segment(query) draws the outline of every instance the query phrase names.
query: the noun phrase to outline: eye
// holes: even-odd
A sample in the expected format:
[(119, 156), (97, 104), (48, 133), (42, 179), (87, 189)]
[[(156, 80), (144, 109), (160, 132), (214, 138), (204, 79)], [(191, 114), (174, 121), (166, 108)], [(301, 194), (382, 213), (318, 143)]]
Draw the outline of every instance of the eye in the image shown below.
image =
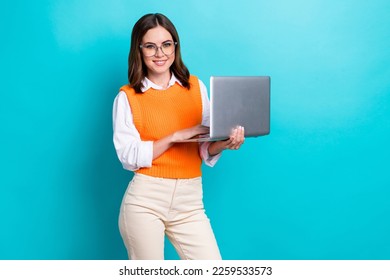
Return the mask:
[(170, 48), (173, 44), (173, 42), (166, 42), (162, 44), (162, 47), (165, 48)]
[(152, 44), (146, 44), (143, 46), (145, 49), (154, 50), (157, 48), (156, 45)]

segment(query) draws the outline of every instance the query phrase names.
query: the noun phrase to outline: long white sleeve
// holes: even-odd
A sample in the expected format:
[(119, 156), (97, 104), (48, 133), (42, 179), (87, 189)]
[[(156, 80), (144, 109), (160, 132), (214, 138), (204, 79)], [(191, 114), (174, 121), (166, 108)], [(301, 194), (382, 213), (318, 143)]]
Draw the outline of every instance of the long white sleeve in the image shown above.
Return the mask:
[(125, 169), (133, 171), (137, 170), (142, 167), (151, 167), (153, 156), (153, 141), (141, 141), (139, 133), (135, 127), (133, 121), (133, 119), (129, 104), (125, 92), (121, 91), (114, 100), (113, 111), (113, 140), (117, 155), (124, 168)]

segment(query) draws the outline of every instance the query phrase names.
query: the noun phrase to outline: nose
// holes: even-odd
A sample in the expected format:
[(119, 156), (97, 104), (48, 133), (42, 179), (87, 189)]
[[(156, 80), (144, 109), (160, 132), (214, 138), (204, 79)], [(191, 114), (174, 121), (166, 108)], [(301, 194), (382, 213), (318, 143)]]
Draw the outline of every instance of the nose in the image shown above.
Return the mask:
[(157, 47), (155, 55), (155, 57), (160, 57), (164, 56), (164, 54), (162, 50), (162, 49), (161, 45), (160, 47)]

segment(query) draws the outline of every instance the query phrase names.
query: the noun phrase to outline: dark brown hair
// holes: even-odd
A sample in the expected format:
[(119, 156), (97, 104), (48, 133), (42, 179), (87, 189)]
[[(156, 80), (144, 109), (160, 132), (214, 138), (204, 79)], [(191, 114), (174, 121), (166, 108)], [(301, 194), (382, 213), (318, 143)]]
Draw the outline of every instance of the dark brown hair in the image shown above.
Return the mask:
[(134, 88), (137, 93), (141, 93), (142, 81), (147, 76), (147, 69), (142, 57), (140, 46), (144, 35), (150, 29), (160, 26), (166, 29), (171, 34), (173, 41), (177, 43), (175, 51), (175, 59), (170, 69), (185, 88), (189, 89), (190, 87), (189, 79), (190, 75), (189, 71), (183, 62), (181, 56), (179, 36), (175, 27), (171, 21), (164, 15), (157, 13), (155, 14), (146, 14), (137, 21), (132, 30), (130, 50), (128, 60), (128, 78), (130, 85)]

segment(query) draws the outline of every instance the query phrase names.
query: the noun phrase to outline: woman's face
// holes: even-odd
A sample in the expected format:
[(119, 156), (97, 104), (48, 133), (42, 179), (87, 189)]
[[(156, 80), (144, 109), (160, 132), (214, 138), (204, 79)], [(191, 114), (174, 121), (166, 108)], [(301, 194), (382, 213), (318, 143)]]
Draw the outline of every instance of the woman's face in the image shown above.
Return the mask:
[[(142, 39), (142, 43), (143, 49), (140, 50), (143, 56), (143, 60), (147, 68), (148, 73), (147, 74), (148, 77), (162, 77), (166, 75), (170, 77), (170, 67), (173, 63), (175, 58), (175, 51), (171, 54), (164, 54), (162, 51), (163, 47), (162, 46), (170, 43), (174, 45), (173, 39), (170, 33), (164, 28), (160, 26), (158, 26), (149, 30), (148, 30)], [(157, 52), (152, 56), (146, 56), (146, 47), (153, 48), (153, 43), (157, 48)]]

